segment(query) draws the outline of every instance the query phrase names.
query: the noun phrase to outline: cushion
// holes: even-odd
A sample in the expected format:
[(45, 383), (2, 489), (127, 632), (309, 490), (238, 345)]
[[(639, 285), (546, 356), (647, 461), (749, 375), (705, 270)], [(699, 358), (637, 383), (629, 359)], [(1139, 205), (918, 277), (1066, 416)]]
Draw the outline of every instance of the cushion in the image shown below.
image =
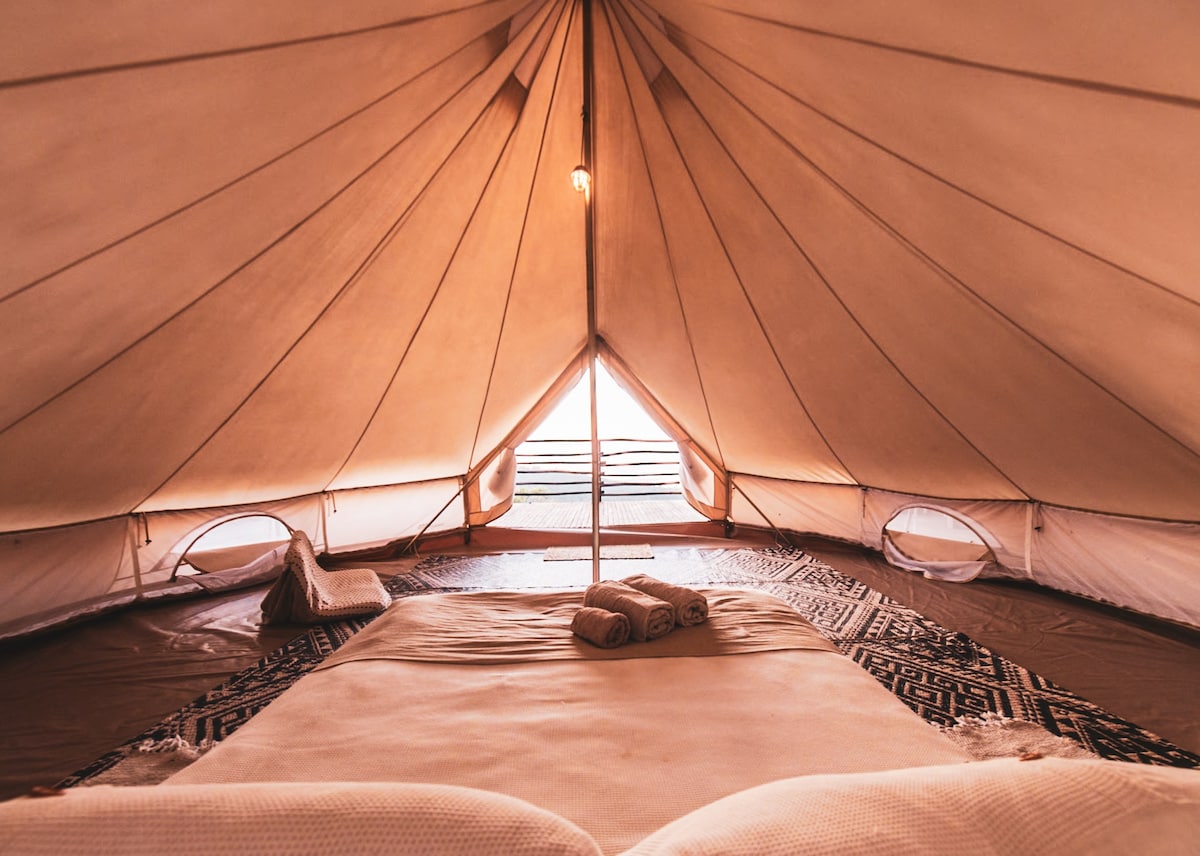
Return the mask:
[(965, 853), (1014, 854), (1177, 854), (1200, 841), (1200, 772), (1112, 761), (1046, 758), (1026, 762), (1010, 759), (872, 773), (809, 776), (782, 780), (742, 791), (708, 805), (672, 822), (627, 851), (627, 856), (678, 854), (715, 854), (757, 856), (804, 854), (911, 854), (915, 856), (959, 856)]
[(20, 799), (0, 804), (0, 851), (13, 854), (134, 854), (184, 856), (218, 853), (259, 854), (456, 854), (523, 854), (527, 856), (599, 855), (597, 844), (584, 832), (563, 818), (518, 799), (471, 788), (427, 784), (342, 782), (338, 783), (272, 783), (130, 787), (101, 786), (69, 790), (60, 796)]
[(375, 573), (368, 569), (350, 569), (331, 572), (319, 566), (306, 532), (295, 530), (284, 556), (284, 571), (265, 597), (262, 606), (264, 621), (268, 623), (283, 623), (294, 622), (319, 623), (346, 617), (378, 613), (391, 604), (391, 598)]

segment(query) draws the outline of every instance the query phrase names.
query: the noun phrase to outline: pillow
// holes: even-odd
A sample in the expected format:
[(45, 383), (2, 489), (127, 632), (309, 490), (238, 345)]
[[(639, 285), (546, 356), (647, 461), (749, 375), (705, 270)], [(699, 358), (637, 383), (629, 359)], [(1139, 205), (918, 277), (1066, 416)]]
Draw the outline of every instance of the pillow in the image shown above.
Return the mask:
[(0, 852), (16, 854), (134, 854), (184, 856), (218, 853), (259, 854), (479, 854), (523, 854), (527, 856), (599, 856), (599, 848), (587, 833), (557, 815), (510, 796), (462, 787), (429, 784), (332, 782), (77, 788), (56, 796), (17, 799), (0, 805)]
[(678, 854), (713, 854), (759, 856), (802, 854), (898, 854), (959, 856), (965, 853), (1014, 854), (1176, 854), (1200, 841), (1200, 772), (1111, 761), (1047, 758), (1025, 762), (1009, 759), (871, 773), (809, 776), (777, 781), (728, 796), (672, 822), (627, 851), (626, 856)]

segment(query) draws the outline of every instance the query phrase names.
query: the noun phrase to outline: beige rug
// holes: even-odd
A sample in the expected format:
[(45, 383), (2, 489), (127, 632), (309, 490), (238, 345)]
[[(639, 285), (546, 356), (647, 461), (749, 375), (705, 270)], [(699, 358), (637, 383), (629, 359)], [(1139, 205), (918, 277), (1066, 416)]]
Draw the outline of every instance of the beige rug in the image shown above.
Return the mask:
[[(600, 559), (654, 559), (653, 551), (649, 544), (631, 544), (627, 545), (602, 545), (600, 549)], [(565, 561), (588, 560), (592, 558), (592, 546), (566, 547), (548, 547), (544, 556), (544, 561)]]

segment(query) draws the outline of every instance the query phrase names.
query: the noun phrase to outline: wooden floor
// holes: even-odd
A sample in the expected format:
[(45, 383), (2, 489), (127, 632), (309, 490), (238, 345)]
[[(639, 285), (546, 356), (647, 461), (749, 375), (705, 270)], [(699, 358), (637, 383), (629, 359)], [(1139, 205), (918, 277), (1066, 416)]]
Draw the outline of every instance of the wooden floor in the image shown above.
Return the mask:
[[(516, 502), (509, 511), (491, 525), (519, 529), (591, 529), (591, 501), (569, 502), (541, 501)], [(609, 527), (633, 525), (696, 522), (706, 519), (681, 498), (664, 500), (615, 500), (602, 502), (600, 508), (600, 526)]]

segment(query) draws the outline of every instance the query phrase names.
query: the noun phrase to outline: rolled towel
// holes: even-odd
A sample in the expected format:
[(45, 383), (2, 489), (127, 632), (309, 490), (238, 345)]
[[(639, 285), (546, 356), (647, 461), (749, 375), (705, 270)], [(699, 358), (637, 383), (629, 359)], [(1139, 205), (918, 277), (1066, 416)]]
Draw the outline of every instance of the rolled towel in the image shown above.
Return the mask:
[(606, 580), (591, 585), (585, 592), (584, 607), (596, 607), (625, 615), (629, 621), (631, 638), (636, 641), (652, 641), (665, 635), (673, 629), (675, 620), (674, 609), (671, 604), (649, 595), (616, 581)]
[(594, 607), (583, 607), (575, 615), (571, 624), (571, 630), (577, 636), (601, 648), (615, 648), (626, 643), (630, 636), (630, 622), (625, 614)]
[(708, 615), (708, 604), (704, 595), (692, 589), (662, 581), (644, 574), (639, 574), (625, 578), (621, 582), (630, 587), (669, 603), (674, 607), (676, 623), (682, 627), (690, 626), (704, 622)]

